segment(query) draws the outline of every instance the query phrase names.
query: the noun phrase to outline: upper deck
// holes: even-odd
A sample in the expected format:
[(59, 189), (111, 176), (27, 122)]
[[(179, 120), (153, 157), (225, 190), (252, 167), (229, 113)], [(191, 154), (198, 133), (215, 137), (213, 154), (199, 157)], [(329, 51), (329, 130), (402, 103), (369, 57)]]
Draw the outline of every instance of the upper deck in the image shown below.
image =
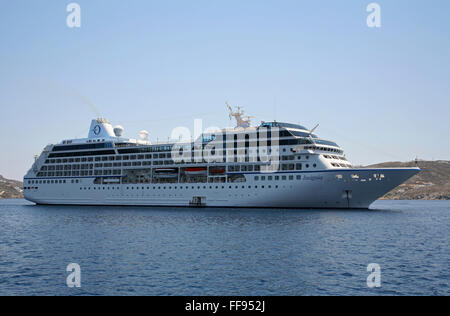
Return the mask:
[(65, 140), (58, 144), (47, 146), (27, 176), (40, 178), (89, 177), (117, 177), (117, 181), (137, 181), (133, 175), (139, 174), (149, 181), (175, 181), (173, 177), (151, 179), (163, 168), (174, 170), (180, 177), (185, 176), (187, 168), (199, 167), (209, 171), (217, 168), (225, 170), (223, 174), (217, 174), (195, 178), (195, 181), (228, 181), (227, 176), (237, 172), (260, 171), (269, 166), (273, 168), (273, 172), (281, 172), (309, 170), (314, 171), (333, 169), (351, 168), (351, 164), (347, 161), (341, 148), (334, 142), (322, 139), (301, 125), (275, 122), (263, 122), (257, 127), (250, 126), (246, 127), (229, 128), (203, 134), (195, 140), (186, 142), (172, 141), (161, 143), (152, 143), (146, 139), (138, 140), (122, 137), (123, 128), (113, 128), (109, 122), (103, 119), (92, 121), (88, 138)]

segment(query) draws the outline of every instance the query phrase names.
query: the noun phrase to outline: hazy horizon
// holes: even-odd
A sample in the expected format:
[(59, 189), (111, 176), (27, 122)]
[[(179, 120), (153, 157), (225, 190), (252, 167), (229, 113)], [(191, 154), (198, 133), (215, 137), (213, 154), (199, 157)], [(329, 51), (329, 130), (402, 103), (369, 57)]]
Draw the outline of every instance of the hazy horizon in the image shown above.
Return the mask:
[[(225, 103), (243, 106), (256, 124), (273, 120), (298, 123), (312, 129), (318, 123), (317, 135), (340, 144), (353, 165), (366, 165), (389, 161), (410, 161), (416, 158), (427, 160), (450, 160), (450, 147), (447, 138), (450, 133), (450, 26), (448, 22), (449, 1), (437, 0), (432, 3), (418, 1), (283, 1), (155, 1), (32, 1), (4, 2), (0, 15), (0, 64), (1, 148), (7, 149), (0, 155), (0, 175), (10, 179), (20, 180), (46, 145), (66, 139), (87, 137), (90, 121), (100, 115), (124, 127), (126, 137), (137, 138), (140, 130), (148, 130), (152, 141), (167, 139), (174, 127), (183, 126), (193, 129), (194, 119), (204, 119), (204, 126), (231, 127)], [(382, 28), (368, 28), (366, 6), (372, 2), (381, 4)], [(71, 2), (77, 2), (81, 8), (81, 28), (68, 28), (66, 6)]]

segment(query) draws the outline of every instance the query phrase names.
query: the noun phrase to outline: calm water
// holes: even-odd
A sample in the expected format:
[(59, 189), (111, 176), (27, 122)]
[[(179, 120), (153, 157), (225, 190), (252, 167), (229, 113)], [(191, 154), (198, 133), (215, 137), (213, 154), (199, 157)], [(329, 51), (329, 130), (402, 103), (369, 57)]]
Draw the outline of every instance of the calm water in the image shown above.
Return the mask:
[[(380, 201), (375, 203), (370, 211), (308, 210), (174, 209), (165, 208), (65, 207), (33, 206), (22, 200), (0, 200), (0, 295), (358, 295), (450, 295), (450, 202), (446, 201)], [(72, 262), (80, 264), (82, 273), (82, 289), (67, 288), (66, 283), (66, 266)], [(382, 288), (368, 289), (366, 281), (369, 274), (366, 270), (368, 263), (377, 263), (381, 266)]]

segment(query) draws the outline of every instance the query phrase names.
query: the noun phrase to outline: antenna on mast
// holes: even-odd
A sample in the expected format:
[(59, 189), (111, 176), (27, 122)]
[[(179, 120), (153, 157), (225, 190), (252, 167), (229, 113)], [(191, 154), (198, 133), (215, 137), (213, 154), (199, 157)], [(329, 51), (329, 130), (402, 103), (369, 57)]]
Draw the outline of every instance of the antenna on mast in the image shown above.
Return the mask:
[(241, 106), (237, 106), (237, 111), (233, 110), (233, 108), (226, 101), (226, 106), (228, 107), (230, 120), (231, 120), (233, 116), (235, 118), (237, 122), (237, 126), (236, 127), (246, 128), (250, 127), (251, 123), (250, 122), (252, 117), (244, 115), (244, 110)]
[(319, 124), (317, 124), (313, 129), (309, 131), (309, 135), (308, 135), (311, 140), (313, 143), (314, 145), (315, 143), (315, 142), (312, 136), (312, 135), (314, 132), (319, 126)]
[(229, 112), (229, 118), (231, 122), (232, 119), (232, 115), (233, 111), (232, 107), (227, 103), (229, 102), (226, 102), (226, 105), (229, 110), (230, 114)]
[(318, 128), (320, 124), (317, 124), (309, 133), (310, 137), (314, 132), (317, 128)]

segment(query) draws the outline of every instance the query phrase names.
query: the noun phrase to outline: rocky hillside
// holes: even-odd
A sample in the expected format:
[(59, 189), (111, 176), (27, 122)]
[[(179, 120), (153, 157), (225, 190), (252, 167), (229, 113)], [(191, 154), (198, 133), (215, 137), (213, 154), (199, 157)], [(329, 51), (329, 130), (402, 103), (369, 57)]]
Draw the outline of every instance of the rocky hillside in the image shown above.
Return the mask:
[(23, 198), (22, 182), (11, 180), (10, 180), (3, 178), (0, 174), (0, 199), (2, 199)]
[[(450, 161), (418, 161), (418, 167), (422, 169), (422, 172), (412, 178), (386, 195), (383, 199), (406, 200), (450, 200)], [(370, 168), (403, 167), (416, 167), (416, 162), (387, 162), (366, 167)]]

